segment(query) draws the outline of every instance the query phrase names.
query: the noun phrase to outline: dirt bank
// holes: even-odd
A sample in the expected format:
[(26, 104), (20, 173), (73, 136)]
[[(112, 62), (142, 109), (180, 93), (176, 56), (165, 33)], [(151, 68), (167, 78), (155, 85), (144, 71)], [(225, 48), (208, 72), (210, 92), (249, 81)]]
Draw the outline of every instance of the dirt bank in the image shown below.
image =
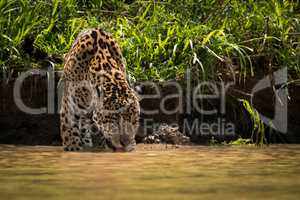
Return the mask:
[[(251, 131), (253, 127), (249, 114), (244, 110), (242, 105), (238, 99), (243, 98), (248, 99), (246, 94), (250, 92), (253, 87), (262, 77), (255, 77), (242, 84), (231, 86), (226, 95), (226, 113), (222, 114), (219, 112), (213, 115), (204, 115), (198, 112), (192, 107), (189, 113), (185, 110), (188, 103), (186, 91), (182, 95), (183, 102), (178, 101), (178, 98), (171, 98), (164, 102), (168, 111), (178, 107), (180, 111), (169, 114), (166, 114), (159, 109), (157, 113), (151, 114), (141, 114), (141, 127), (137, 138), (137, 142), (143, 142), (143, 138), (153, 132), (161, 123), (174, 124), (179, 125), (179, 130), (190, 137), (193, 143), (204, 144), (209, 143), (212, 138), (217, 141), (236, 139), (241, 136), (246, 138), (251, 137)], [(0, 143), (11, 144), (42, 145), (58, 145), (61, 143), (59, 133), (59, 117), (57, 113), (59, 99), (48, 111), (55, 113), (34, 115), (24, 113), (16, 104), (13, 95), (13, 90), (16, 79), (12, 79), (11, 81), (0, 81)], [(300, 143), (300, 126), (298, 122), (300, 118), (300, 87), (296, 85), (291, 84), (288, 89), (289, 93), (288, 110), (288, 134), (274, 133), (268, 136), (269, 141), (277, 143)], [(24, 83), (21, 90), (21, 97), (25, 105), (34, 108), (47, 107), (47, 99), (49, 94), (47, 87), (47, 80), (46, 76), (34, 75), (28, 78)], [(254, 101), (254, 106), (258, 111), (266, 116), (272, 117), (274, 110), (274, 106), (272, 93), (267, 89), (256, 94)], [(231, 122), (235, 127), (234, 134), (206, 134), (192, 127), (195, 121), (200, 125), (204, 123), (210, 124), (225, 123)], [(151, 110), (159, 108), (163, 98), (167, 95), (176, 94), (177, 89), (168, 82), (158, 84), (161, 92), (161, 97), (154, 99), (142, 99), (141, 106), (143, 110)], [(220, 99), (201, 101), (201, 106), (207, 110), (214, 108), (220, 110)], [(155, 94), (155, 90), (150, 86), (143, 86), (140, 91), (140, 95), (151, 94)], [(59, 75), (57, 72), (55, 80), (55, 88), (58, 86)], [(58, 99), (59, 95), (56, 89), (53, 98)]]

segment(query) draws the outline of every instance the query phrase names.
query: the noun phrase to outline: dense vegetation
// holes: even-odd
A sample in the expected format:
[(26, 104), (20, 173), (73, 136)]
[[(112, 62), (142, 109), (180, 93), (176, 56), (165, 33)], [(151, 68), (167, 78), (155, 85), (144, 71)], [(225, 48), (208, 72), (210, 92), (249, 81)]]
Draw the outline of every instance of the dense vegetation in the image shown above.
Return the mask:
[[(286, 1), (272, 0), (268, 1), (240, 0), (163, 0), (159, 1), (123, 0), (109, 0), (105, 1), (97, 0), (43, 0), (0, 0), (0, 67), (2, 75), (7, 75), (15, 71), (38, 66), (32, 58), (24, 53), (21, 47), (22, 41), (29, 35), (33, 36), (35, 46), (50, 54), (62, 55), (68, 51), (78, 32), (87, 27), (100, 27), (112, 33), (120, 43), (127, 61), (128, 72), (137, 80), (165, 80), (183, 77), (184, 72), (187, 67), (193, 67), (198, 79), (216, 79), (222, 70), (235, 71), (241, 81), (248, 76), (253, 76), (258, 69), (267, 67), (278, 68), (286, 66), (298, 77), (300, 70), (300, 6), (299, 1)], [(63, 66), (59, 64), (55, 67), (59, 69)]]
[[(300, 72), (300, 1), (274, 0), (180, 0), (152, 0), (148, 1), (136, 0), (37, 0), (0, 0), (0, 75), (4, 80), (26, 69), (43, 67), (42, 63), (32, 55), (28, 54), (28, 47), (24, 48), (24, 41), (31, 42), (40, 50), (40, 54), (44, 59), (47, 54), (59, 59), (68, 51), (77, 35), (82, 29), (90, 27), (100, 27), (113, 34), (120, 44), (127, 62), (127, 69), (131, 78), (136, 81), (147, 80), (153, 80), (160, 81), (174, 79), (183, 79), (187, 68), (192, 69), (192, 80), (221, 80), (242, 82), (260, 72), (268, 73), (283, 67), (289, 67), (289, 82), (299, 78)], [(244, 107), (252, 117), (253, 128), (253, 134), (260, 138), (257, 142), (264, 143), (265, 128), (255, 109), (250, 106)], [(62, 63), (56, 63), (56, 69), (62, 69)], [(248, 100), (243, 100), (246, 106)]]

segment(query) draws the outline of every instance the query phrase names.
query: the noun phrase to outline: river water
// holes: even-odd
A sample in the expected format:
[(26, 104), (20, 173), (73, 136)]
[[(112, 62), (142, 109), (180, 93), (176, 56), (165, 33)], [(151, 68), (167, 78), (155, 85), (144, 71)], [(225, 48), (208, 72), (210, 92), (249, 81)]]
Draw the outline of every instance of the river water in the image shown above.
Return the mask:
[(139, 145), (135, 152), (125, 153), (77, 153), (63, 152), (60, 147), (47, 147), (39, 146), (35, 147), (0, 145), (0, 199), (29, 199), (33, 200), (64, 199), (69, 200), (84, 199), (126, 199), (130, 200), (189, 199), (239, 199), (270, 199), (274, 200), (291, 199), (300, 199), (300, 145), (278, 145), (262, 147), (246, 146), (208, 146), (180, 147), (160, 145)]

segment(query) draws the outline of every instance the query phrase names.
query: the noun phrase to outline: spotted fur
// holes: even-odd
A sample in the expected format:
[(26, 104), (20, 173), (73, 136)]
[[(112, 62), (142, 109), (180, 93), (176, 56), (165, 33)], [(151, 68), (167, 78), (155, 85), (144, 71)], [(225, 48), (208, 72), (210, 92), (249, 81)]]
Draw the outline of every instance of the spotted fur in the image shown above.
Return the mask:
[(125, 62), (118, 45), (110, 35), (100, 29), (89, 29), (79, 34), (72, 47), (65, 56), (64, 73), (64, 89), (60, 117), (61, 123), (61, 133), (64, 149), (67, 151), (77, 151), (99, 149), (109, 149), (129, 151), (133, 149), (135, 144), (134, 138), (139, 124), (139, 106), (138, 99), (134, 91), (130, 87), (126, 79), (125, 66)]

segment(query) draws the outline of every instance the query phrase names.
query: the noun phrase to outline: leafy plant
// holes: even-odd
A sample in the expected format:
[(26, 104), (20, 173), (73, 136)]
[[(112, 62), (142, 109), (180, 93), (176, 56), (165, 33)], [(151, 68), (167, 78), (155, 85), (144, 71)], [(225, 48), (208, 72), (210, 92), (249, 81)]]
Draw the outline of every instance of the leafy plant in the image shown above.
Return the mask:
[[(89, 27), (101, 27), (108, 31), (112, 32), (120, 43), (126, 57), (129, 74), (137, 80), (165, 80), (182, 78), (187, 68), (198, 69), (193, 71), (200, 80), (216, 79), (223, 65), (230, 71), (228, 61), (239, 68), (235, 71), (240, 81), (244, 81), (249, 76), (254, 76), (257, 69), (271, 65), (276, 68), (285, 66), (299, 74), (300, 67), (300, 40), (299, 34), (300, 30), (299, 1), (259, 1), (249, 0), (245, 1), (235, 0), (216, 1), (212, 0), (203, 1), (191, 0), (176, 1), (172, 0), (160, 1), (145, 1), (137, 0), (133, 1), (117, 0), (102, 1), (68, 0), (40, 1), (24, 0), (0, 0), (0, 41), (1, 45), (0, 56), (0, 65), (2, 70), (9, 71), (15, 69), (23, 69), (22, 63), (29, 67), (28, 63), (33, 62), (22, 54), (20, 44), (27, 35), (31, 34), (35, 36), (35, 45), (49, 53), (61, 55), (69, 49), (77, 34), (83, 29)], [(265, 66), (257, 65), (257, 59), (266, 60)], [(63, 66), (57, 65), (58, 70)]]
[(259, 145), (261, 145), (267, 143), (267, 141), (265, 135), (265, 127), (264, 123), (261, 119), (259, 113), (255, 110), (257, 109), (253, 108), (247, 100), (243, 99), (242, 102), (245, 109), (249, 114), (251, 117), (253, 125), (252, 131), (252, 135), (251, 137), (252, 141)]

